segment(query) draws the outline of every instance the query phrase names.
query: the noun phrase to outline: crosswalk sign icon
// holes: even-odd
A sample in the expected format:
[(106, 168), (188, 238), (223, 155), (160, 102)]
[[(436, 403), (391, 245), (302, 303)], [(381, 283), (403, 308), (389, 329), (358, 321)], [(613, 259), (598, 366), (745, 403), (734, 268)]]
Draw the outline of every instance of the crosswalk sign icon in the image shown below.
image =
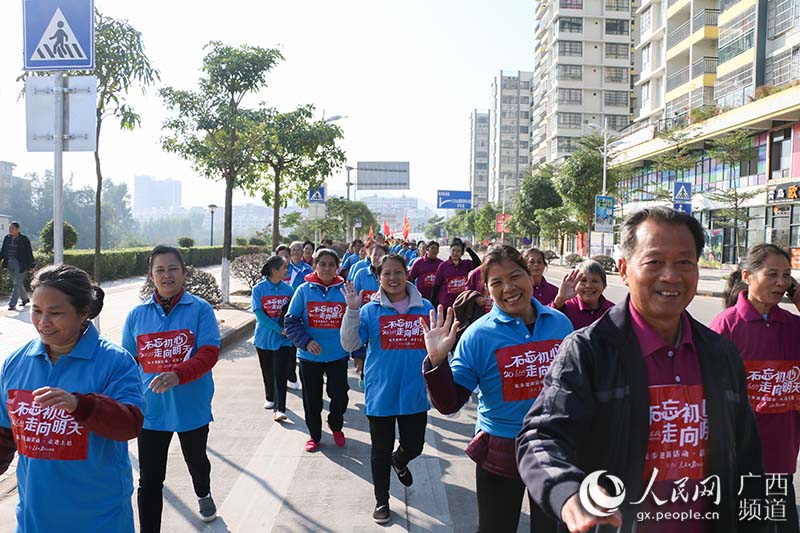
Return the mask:
[(316, 189), (310, 189), (308, 199), (309, 203), (326, 203), (325, 185), (324, 185)]
[(673, 202), (678, 203), (691, 203), (691, 190), (692, 184), (687, 182), (676, 182), (674, 185), (674, 189)]
[(94, 15), (93, 0), (23, 0), (24, 38), (24, 70), (64, 71), (69, 70), (89, 70), (94, 68)]
[(323, 199), (322, 195), (318, 189), (311, 194), (310, 201), (315, 202), (321, 202), (324, 200)]

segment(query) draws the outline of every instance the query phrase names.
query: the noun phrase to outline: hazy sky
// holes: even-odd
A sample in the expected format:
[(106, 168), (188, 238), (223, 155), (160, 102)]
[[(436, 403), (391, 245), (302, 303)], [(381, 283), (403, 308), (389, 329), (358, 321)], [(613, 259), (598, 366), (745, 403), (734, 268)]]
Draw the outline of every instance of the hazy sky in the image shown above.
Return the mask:
[[(436, 189), (468, 189), (469, 115), (474, 108), (490, 108), (492, 79), (502, 70), (531, 69), (534, 0), (322, 0), (318, 1), (230, 0), (95, 0), (95, 6), (108, 16), (126, 19), (142, 33), (147, 53), (161, 73), (161, 85), (195, 90), (205, 45), (210, 40), (280, 49), (285, 57), (270, 73), (267, 89), (247, 102), (254, 106), (261, 100), (286, 111), (307, 103), (315, 104), (319, 116), (346, 115), (338, 124), (344, 129), (343, 147), (352, 166), (359, 161), (410, 161), (411, 193), (435, 204)], [(121, 132), (116, 123), (104, 122), (100, 151), (105, 177), (131, 184), (137, 173), (183, 180), (184, 205), (223, 204), (223, 185), (196, 176), (187, 162), (160, 149), (161, 125), (167, 113), (153, 88), (145, 95), (136, 90), (129, 99), (143, 118), (142, 127), (134, 132)], [(0, 159), (17, 163), (17, 175), (52, 168), (52, 153), (27, 153), (25, 149), (25, 103), (17, 97), (22, 85), (14, 81), (22, 69), (22, 0), (2, 0), (0, 14)], [(75, 185), (95, 183), (93, 154), (74, 152), (64, 154), (65, 179), (73, 172)], [(344, 194), (344, 171), (327, 180), (332, 192)], [(237, 195), (236, 204), (246, 199)]]

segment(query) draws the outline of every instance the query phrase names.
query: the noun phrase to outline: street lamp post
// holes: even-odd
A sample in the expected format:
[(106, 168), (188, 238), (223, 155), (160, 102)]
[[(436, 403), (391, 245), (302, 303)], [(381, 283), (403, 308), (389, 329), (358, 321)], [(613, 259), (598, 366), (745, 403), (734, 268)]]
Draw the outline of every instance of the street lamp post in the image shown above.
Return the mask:
[(210, 212), (211, 221), (210, 228), (210, 246), (213, 246), (214, 225), (214, 213), (218, 206), (214, 204), (210, 204), (209, 203), (208, 208)]
[[(608, 138), (609, 134), (607, 124), (607, 115), (603, 115), (603, 127), (590, 123), (586, 123), (587, 127), (596, 131), (601, 131), (603, 135), (603, 148), (602, 152), (603, 156), (602, 171), (602, 195), (606, 197), (607, 191), (607, 166), (608, 144)], [(601, 254), (605, 254), (605, 232), (601, 232)]]

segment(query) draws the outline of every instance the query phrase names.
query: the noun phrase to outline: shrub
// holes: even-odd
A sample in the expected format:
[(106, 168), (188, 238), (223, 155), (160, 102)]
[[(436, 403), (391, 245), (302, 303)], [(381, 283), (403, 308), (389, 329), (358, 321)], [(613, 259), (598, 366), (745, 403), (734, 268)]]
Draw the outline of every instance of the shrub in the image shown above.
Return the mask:
[[(39, 238), (42, 245), (42, 250), (46, 252), (52, 252), (54, 244), (53, 229), (54, 223), (52, 219), (40, 230)], [(64, 220), (63, 227), (63, 245), (65, 250), (73, 248), (78, 243), (78, 234), (75, 228), (68, 222)]]
[(247, 244), (257, 246), (264, 246), (268, 243), (264, 239), (257, 237), (251, 237), (248, 242)]
[(570, 267), (573, 268), (584, 260), (584, 257), (578, 254), (570, 253), (565, 256), (564, 259), (565, 263)]
[(241, 255), (233, 260), (231, 266), (231, 272), (233, 276), (245, 282), (251, 290), (262, 278), (261, 269), (269, 257), (267, 254), (258, 253)]
[[(192, 266), (187, 266), (187, 273), (185, 283), (185, 290), (205, 300), (215, 308), (221, 301), (221, 291), (216, 280), (212, 274)], [(152, 280), (148, 277), (140, 289), (139, 296), (142, 301), (147, 300), (153, 294), (154, 288)]]
[(544, 253), (545, 258), (548, 263), (559, 258), (558, 254), (552, 250), (543, 250), (543, 255)]
[(236, 239), (235, 237), (235, 244), (238, 246), (246, 246), (248, 243), (246, 238), (241, 237), (237, 237)]
[(180, 237), (178, 240), (178, 245), (182, 248), (191, 248), (194, 246), (195, 242), (193, 238), (189, 237)]
[(591, 259), (601, 264), (603, 268), (606, 272), (617, 272), (617, 267), (613, 258), (607, 255), (595, 255)]
[(721, 113), (721, 109), (716, 106), (707, 105), (697, 108), (693, 108), (690, 113), (691, 122), (695, 123), (704, 121), (708, 119)]

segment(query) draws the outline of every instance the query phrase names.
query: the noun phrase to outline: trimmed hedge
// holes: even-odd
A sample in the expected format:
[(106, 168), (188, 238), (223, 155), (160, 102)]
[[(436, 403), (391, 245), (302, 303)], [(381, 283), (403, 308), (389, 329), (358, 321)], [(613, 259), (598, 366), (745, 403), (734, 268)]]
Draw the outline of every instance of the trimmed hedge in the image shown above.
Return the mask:
[[(101, 259), (101, 281), (110, 281), (129, 277), (147, 275), (147, 259), (153, 247), (140, 247), (102, 251)], [(222, 246), (206, 247), (180, 248), (186, 263), (191, 266), (202, 267), (220, 264), (222, 257)], [(92, 275), (94, 268), (94, 250), (65, 250), (64, 255), (64, 263), (79, 267)], [(233, 246), (232, 251), (232, 259), (242, 255), (256, 253), (269, 253), (268, 247), (252, 246)], [(10, 280), (7, 269), (0, 269), (0, 293), (10, 293), (11, 289)], [(37, 268), (53, 263), (53, 255), (35, 252), (34, 256)], [(31, 281), (29, 275), (26, 285)]]

